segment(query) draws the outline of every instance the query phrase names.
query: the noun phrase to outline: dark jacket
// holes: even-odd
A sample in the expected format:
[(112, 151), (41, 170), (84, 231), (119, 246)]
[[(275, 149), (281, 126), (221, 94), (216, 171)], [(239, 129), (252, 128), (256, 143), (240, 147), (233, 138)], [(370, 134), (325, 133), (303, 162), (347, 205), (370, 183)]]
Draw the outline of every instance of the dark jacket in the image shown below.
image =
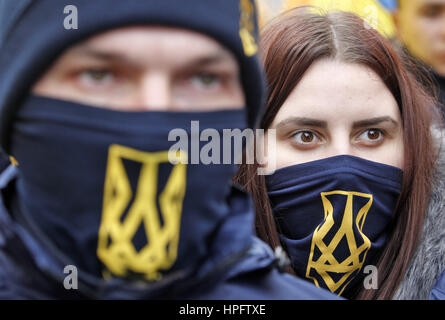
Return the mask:
[(439, 103), (439, 107), (442, 114), (443, 119), (445, 119), (445, 77), (439, 75), (435, 73), (433, 74), (433, 78), (435, 81), (437, 86)]
[[(444, 275), (439, 281), (440, 276), (445, 270), (445, 132), (436, 130), (434, 132), (439, 142), (439, 147), (441, 151), (436, 167), (435, 178), (428, 210), (425, 220), (419, 245), (412, 259), (409, 267), (393, 299), (404, 300), (427, 300), (434, 291), (432, 296), (444, 299), (445, 285)], [(442, 296), (438, 293), (442, 292)]]
[[(173, 275), (164, 277), (161, 281), (152, 283), (136, 282), (131, 283), (124, 280), (111, 280), (93, 279), (88, 275), (78, 272), (78, 289), (65, 289), (64, 281), (67, 276), (63, 271), (65, 267), (43, 242), (23, 227), (12, 218), (7, 207), (17, 175), (17, 167), (9, 166), (0, 176), (0, 299), (177, 299), (242, 300), (307, 299), (336, 299), (336, 296), (305, 281), (280, 272), (277, 267), (278, 260), (267, 245), (253, 236), (252, 220), (254, 212), (242, 210), (228, 217), (213, 238), (210, 254), (193, 275), (183, 276)], [(246, 249), (244, 245), (245, 241), (240, 239), (247, 235), (251, 238), (251, 245)], [(244, 192), (237, 190), (237, 197), (245, 197)], [(232, 254), (223, 256), (223, 252)]]

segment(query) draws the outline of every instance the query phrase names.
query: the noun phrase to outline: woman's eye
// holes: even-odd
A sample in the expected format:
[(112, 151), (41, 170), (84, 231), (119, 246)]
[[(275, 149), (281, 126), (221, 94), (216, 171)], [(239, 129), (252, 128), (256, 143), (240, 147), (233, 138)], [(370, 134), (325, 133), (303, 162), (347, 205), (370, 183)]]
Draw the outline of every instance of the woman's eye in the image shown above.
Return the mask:
[(299, 144), (306, 145), (316, 143), (318, 143), (320, 140), (315, 133), (314, 133), (310, 131), (299, 131), (293, 135), (293, 139)]
[(380, 142), (384, 137), (384, 135), (382, 131), (378, 129), (369, 129), (365, 131), (360, 135), (358, 140), (363, 141), (366, 143), (372, 143), (374, 144)]

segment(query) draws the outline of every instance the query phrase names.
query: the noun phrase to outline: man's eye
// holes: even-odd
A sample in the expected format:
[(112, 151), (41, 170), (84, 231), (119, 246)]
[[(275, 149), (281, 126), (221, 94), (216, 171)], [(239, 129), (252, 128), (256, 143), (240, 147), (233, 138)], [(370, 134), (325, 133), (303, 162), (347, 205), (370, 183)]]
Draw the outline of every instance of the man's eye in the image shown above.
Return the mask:
[(110, 83), (113, 79), (113, 75), (111, 71), (107, 70), (96, 69), (92, 69), (90, 70), (86, 70), (80, 73), (80, 79), (87, 84), (106, 84)]
[(201, 74), (194, 75), (191, 79), (193, 84), (203, 88), (210, 88), (218, 85), (221, 81), (220, 77), (218, 75), (209, 73), (199, 73)]
[(306, 145), (307, 145), (320, 142), (320, 140), (314, 132), (306, 130), (302, 131), (300, 131), (295, 133), (292, 137), (297, 144)]

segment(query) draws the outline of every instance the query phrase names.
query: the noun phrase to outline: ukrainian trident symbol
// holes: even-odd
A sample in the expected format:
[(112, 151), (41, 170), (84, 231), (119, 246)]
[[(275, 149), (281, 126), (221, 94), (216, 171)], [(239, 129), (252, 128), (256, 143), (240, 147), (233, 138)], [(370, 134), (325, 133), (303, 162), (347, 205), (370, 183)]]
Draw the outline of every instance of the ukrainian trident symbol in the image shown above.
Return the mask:
[[(168, 151), (152, 153), (139, 151), (134, 149), (118, 145), (112, 145), (109, 149), (108, 160), (104, 190), (102, 218), (99, 231), (97, 255), (110, 273), (119, 276), (127, 276), (132, 273), (141, 276), (147, 280), (157, 280), (161, 278), (160, 271), (169, 269), (176, 261), (179, 238), (182, 207), (186, 186), (186, 167), (184, 160), (185, 152), (179, 151), (177, 164), (169, 164)], [(133, 195), (132, 187), (123, 160), (138, 163), (140, 167), (136, 190)], [(158, 190), (159, 170), (160, 165), (170, 165), (172, 168), (162, 191)], [(136, 248), (133, 242), (133, 238), (141, 230), (146, 239), (144, 247)]]
[[(322, 192), (321, 196), (324, 209), (324, 221), (318, 226), (313, 235), (307, 269), (306, 273), (306, 277), (313, 280), (318, 287), (323, 286), (327, 288), (331, 291), (340, 295), (349, 283), (361, 269), (364, 263), (367, 253), (371, 247), (371, 243), (369, 239), (363, 232), (364, 223), (373, 201), (373, 195), (358, 192), (340, 191), (333, 191), (331, 192)], [(331, 201), (335, 198), (337, 200), (341, 196), (343, 201), (336, 201), (335, 203), (342, 203), (341, 207), (334, 208)]]

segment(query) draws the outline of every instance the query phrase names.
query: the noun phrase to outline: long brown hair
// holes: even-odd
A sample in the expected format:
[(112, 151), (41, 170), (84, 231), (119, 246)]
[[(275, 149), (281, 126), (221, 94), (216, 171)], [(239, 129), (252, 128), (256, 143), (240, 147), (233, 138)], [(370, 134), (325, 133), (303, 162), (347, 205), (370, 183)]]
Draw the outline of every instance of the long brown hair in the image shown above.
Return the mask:
[[(437, 153), (430, 130), (433, 120), (435, 102), (430, 93), (426, 91), (413, 75), (415, 68), (408, 60), (399, 56), (388, 41), (354, 14), (343, 12), (335, 12), (322, 15), (309, 12), (308, 7), (291, 10), (271, 21), (262, 32), (262, 58), (269, 86), (266, 110), (259, 127), (267, 130), (284, 102), (312, 64), (317, 60), (323, 58), (339, 59), (344, 62), (361, 64), (368, 67), (378, 74), (396, 100), (400, 109), (403, 123), (404, 149), (404, 173), (401, 192), (390, 228), (390, 236), (377, 264), (379, 285), (377, 290), (360, 290), (354, 298), (361, 299), (390, 299), (394, 294), (405, 273), (417, 246), (419, 240), (431, 190), (432, 178)], [(242, 185), (252, 194), (256, 210), (256, 227), (257, 235), (273, 247), (279, 246), (280, 243), (268, 196), (264, 176), (257, 175), (258, 163), (250, 165), (242, 164), (235, 180)]]

